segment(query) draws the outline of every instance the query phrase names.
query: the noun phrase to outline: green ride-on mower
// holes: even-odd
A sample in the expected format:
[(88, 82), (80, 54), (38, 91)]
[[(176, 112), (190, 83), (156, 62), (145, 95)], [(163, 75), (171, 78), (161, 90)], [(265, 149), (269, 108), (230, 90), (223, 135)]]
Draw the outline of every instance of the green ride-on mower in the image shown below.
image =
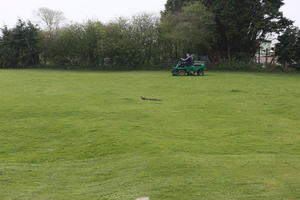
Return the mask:
[(206, 67), (206, 62), (204, 61), (194, 61), (194, 64), (190, 66), (186, 66), (182, 65), (182, 62), (180, 62), (174, 67), (172, 67), (171, 72), (173, 76), (191, 76), (195, 75), (200, 76), (204, 76), (204, 70)]

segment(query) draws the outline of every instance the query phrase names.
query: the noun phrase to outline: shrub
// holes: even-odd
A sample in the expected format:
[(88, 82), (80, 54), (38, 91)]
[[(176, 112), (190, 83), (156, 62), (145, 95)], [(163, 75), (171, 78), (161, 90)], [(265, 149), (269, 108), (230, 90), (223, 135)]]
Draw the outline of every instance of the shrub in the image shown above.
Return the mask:
[(222, 70), (239, 71), (260, 71), (264, 70), (262, 66), (263, 66), (262, 64), (258, 64), (258, 63), (242, 61), (234, 59), (229, 59), (217, 64), (212, 67), (213, 69)]

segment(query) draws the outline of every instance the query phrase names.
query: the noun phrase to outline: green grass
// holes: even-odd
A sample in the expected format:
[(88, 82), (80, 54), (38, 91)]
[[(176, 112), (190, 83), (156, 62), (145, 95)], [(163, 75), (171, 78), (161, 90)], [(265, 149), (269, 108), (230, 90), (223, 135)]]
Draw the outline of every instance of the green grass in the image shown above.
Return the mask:
[[(149, 196), (153, 200), (295, 200), (300, 198), (300, 76), (295, 74), (234, 73), (210, 72), (206, 77), (171, 77), (169, 72), (88, 72), (41, 70), (0, 70), (0, 200), (133, 200), (138, 197)], [(140, 96), (160, 98), (162, 102), (141, 101)]]

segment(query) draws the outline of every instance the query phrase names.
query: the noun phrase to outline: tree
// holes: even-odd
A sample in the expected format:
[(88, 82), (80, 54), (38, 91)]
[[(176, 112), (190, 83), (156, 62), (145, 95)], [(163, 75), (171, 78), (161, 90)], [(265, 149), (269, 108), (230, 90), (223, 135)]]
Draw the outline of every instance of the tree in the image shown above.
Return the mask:
[(62, 24), (65, 19), (63, 12), (57, 10), (53, 10), (45, 7), (41, 7), (43, 8), (40, 8), (36, 11), (35, 12), (36, 16), (41, 20), (42, 26), (44, 26), (48, 32), (49, 31), (51, 33), (58, 28)]
[(137, 61), (142, 64), (149, 64), (155, 62), (158, 58), (157, 59), (159, 52), (158, 54), (159, 26), (159, 19), (156, 15), (146, 13), (143, 13), (133, 16), (129, 23), (130, 31), (130, 41), (135, 42), (136, 48), (140, 49)]
[(174, 13), (179, 12), (182, 8), (183, 7), (189, 3), (197, 1), (195, 0), (168, 0), (165, 6), (166, 10), (166, 12), (170, 12)]
[(39, 56), (40, 50), (38, 46), (38, 39), (39, 29), (29, 21), (27, 23), (21, 20), (18, 20), (17, 24), (14, 28), (10, 29), (6, 27), (1, 29), (2, 35), (0, 38), (0, 67), (5, 68), (15, 68), (22, 67), (30, 65), (35, 65), (39, 63)]
[(219, 55), (220, 58), (230, 59), (232, 58), (245, 59), (249, 59), (253, 57), (259, 46), (267, 37), (271, 33), (278, 33), (282, 31), (291, 24), (291, 21), (285, 18), (280, 10), (281, 6), (285, 3), (281, 0), (206, 0), (167, 0), (166, 9), (165, 13), (172, 13), (181, 12), (182, 7), (191, 1), (203, 2), (210, 11), (214, 13), (216, 26), (216, 44), (214, 48)]
[(293, 53), (294, 57), (294, 62), (298, 63), (297, 64), (297, 69), (300, 69), (300, 31), (298, 28), (297, 30), (297, 34), (296, 32), (297, 36), (296, 35), (297, 39), (297, 40), (294, 46), (294, 55)]
[(41, 57), (45, 64), (58, 65), (62, 66), (91, 67), (95, 68), (96, 67), (101, 66), (104, 58), (104, 56), (98, 48), (100, 42), (101, 43), (104, 37), (105, 26), (101, 22), (95, 21), (89, 21), (82, 24), (77, 23), (66, 26), (55, 31), (55, 33), (51, 39), (45, 37), (41, 37), (40, 42), (43, 51)]
[(276, 56), (278, 57), (278, 61), (283, 65), (283, 69), (286, 69), (288, 65), (296, 65), (299, 69), (300, 67), (300, 33), (299, 29), (295, 28), (291, 27), (293, 28), (289, 28), (281, 35), (278, 38), (279, 43), (276, 46)]
[(124, 68), (129, 69), (141, 67), (145, 65), (151, 64), (157, 62), (159, 55), (158, 48), (159, 33), (158, 29), (159, 23), (159, 19), (155, 16), (151, 14), (144, 13), (134, 16), (130, 19), (124, 18), (118, 18), (105, 26), (105, 38), (99, 42), (99, 49), (105, 57), (111, 59), (113, 67)]
[(170, 39), (174, 43), (176, 43), (183, 51), (194, 52), (198, 54), (206, 54), (210, 50), (214, 43), (215, 37), (215, 28), (214, 15), (202, 4), (198, 2), (194, 2), (186, 5), (182, 7), (181, 12), (171, 13), (166, 13), (163, 17), (161, 26), (163, 37)]
[(83, 58), (85, 61), (86, 65), (91, 66), (98, 66), (102, 65), (104, 57), (104, 56), (98, 49), (98, 43), (104, 39), (104, 35), (105, 27), (101, 22), (97, 21), (89, 21), (83, 25), (84, 34), (83, 35), (83, 42), (82, 51)]
[(57, 34), (57, 32), (60, 26), (65, 20), (65, 18), (63, 12), (57, 10), (53, 10), (45, 7), (41, 7), (43, 8), (39, 8), (37, 11), (33, 11), (39, 20), (40, 26), (44, 28), (46, 30), (40, 33), (40, 40), (39, 44), (42, 51), (41, 54), (41, 61), (44, 63), (42, 64), (46, 64), (50, 61), (48, 60), (51, 56), (51, 53), (53, 53), (53, 47), (55, 34)]

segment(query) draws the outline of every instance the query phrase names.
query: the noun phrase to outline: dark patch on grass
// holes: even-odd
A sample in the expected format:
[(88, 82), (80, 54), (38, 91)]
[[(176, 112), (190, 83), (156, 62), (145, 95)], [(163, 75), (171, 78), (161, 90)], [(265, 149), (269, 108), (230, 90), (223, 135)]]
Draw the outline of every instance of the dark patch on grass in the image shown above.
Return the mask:
[(244, 91), (237, 89), (233, 89), (231, 90), (230, 91), (230, 92), (235, 93), (240, 93)]

